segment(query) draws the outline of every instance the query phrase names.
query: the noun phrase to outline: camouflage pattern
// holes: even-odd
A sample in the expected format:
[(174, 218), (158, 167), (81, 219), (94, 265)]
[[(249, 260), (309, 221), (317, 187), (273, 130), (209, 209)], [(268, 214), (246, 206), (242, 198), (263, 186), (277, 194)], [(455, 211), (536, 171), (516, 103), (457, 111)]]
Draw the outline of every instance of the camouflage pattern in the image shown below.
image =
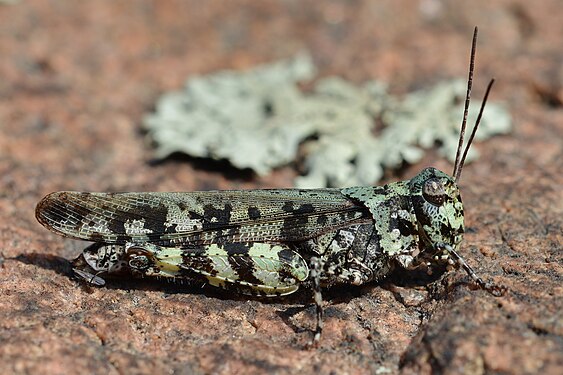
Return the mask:
[[(379, 187), (358, 187), (345, 189), (222, 191), (179, 193), (105, 193), (59, 192), (48, 195), (37, 205), (37, 219), (47, 228), (63, 236), (97, 242), (83, 253), (89, 273), (99, 276), (126, 273), (146, 277), (201, 279), (214, 286), (228, 288), (235, 286), (245, 293), (272, 296), (291, 293), (308, 280), (310, 257), (318, 257), (324, 266), (319, 275), (323, 286), (339, 283), (360, 284), (385, 277), (394, 267), (414, 268), (421, 254), (434, 253), (438, 250), (435, 244), (442, 243), (457, 249), (463, 237), (463, 208), (455, 182), (447, 175), (433, 168), (427, 168), (411, 180), (393, 183)], [(136, 248), (146, 259), (146, 267), (133, 266), (129, 260)], [(445, 262), (448, 258), (438, 258), (438, 262)]]
[(243, 293), (264, 296), (279, 296), (293, 293), (301, 286), (312, 287), (317, 308), (317, 323), (315, 342), (319, 340), (322, 327), (322, 305), (321, 288), (340, 283), (358, 285), (381, 279), (397, 268), (408, 270), (424, 267), (429, 272), (446, 264), (461, 266), (483, 288), (498, 294), (501, 290), (482, 281), (458, 253), (464, 231), (464, 212), (457, 182), (493, 82), (488, 86), (475, 127), (462, 156), (462, 150), (473, 70), (476, 33), (475, 29), (471, 59), (468, 93), (454, 170), (451, 176), (434, 168), (426, 168), (410, 180), (397, 182), (378, 187), (354, 187), (342, 189), (282, 189), (241, 191), (105, 193), (63, 191), (49, 194), (36, 207), (36, 219), (49, 230), (67, 237), (95, 242), (74, 261), (75, 275), (95, 285), (105, 285), (104, 277), (121, 276), (160, 278), (181, 282), (191, 280)]

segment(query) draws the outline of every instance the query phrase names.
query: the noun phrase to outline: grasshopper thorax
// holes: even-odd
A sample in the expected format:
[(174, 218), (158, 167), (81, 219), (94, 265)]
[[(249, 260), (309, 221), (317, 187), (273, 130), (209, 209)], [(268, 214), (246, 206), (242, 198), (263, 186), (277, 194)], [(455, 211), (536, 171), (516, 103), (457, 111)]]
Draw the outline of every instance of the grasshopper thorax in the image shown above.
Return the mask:
[[(458, 186), (453, 177), (435, 168), (426, 168), (409, 181), (410, 198), (415, 212), (421, 244), (426, 255), (422, 258), (433, 257), (439, 252), (450, 247), (457, 250), (463, 238), (464, 230), (464, 210)], [(444, 257), (438, 256), (437, 260), (448, 261), (447, 252)]]

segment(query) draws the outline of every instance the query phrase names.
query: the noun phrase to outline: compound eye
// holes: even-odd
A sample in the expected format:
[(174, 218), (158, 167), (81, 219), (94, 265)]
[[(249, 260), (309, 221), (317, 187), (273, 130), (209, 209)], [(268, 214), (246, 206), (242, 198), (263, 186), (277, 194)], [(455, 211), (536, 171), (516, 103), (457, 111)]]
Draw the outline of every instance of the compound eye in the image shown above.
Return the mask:
[(423, 196), (425, 200), (432, 204), (436, 206), (441, 206), (444, 202), (446, 197), (446, 193), (445, 188), (441, 180), (437, 178), (431, 178), (426, 180), (423, 187)]

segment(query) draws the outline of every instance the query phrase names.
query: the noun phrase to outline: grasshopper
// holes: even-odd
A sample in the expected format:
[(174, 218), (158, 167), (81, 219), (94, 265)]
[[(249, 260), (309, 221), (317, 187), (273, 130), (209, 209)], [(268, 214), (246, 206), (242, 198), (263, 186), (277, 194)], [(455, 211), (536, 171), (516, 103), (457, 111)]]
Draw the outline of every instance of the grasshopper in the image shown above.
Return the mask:
[(454, 169), (451, 176), (434, 168), (426, 168), (411, 179), (381, 186), (317, 189), (278, 189), (239, 191), (102, 193), (62, 191), (47, 195), (37, 205), (36, 218), (46, 228), (62, 236), (94, 242), (73, 263), (75, 276), (99, 286), (106, 284), (103, 275), (199, 281), (217, 287), (255, 296), (284, 296), (295, 292), (302, 286), (312, 288), (316, 307), (317, 321), (313, 343), (318, 343), (323, 327), (322, 288), (338, 284), (361, 285), (368, 282), (380, 280), (396, 269), (412, 270), (423, 267), (430, 273), (433, 268), (451, 264), (463, 268), (478, 285), (494, 294), (499, 294), (501, 289), (483, 281), (463, 259), (458, 252), (464, 233), (464, 211), (458, 184), (466, 156), (477, 129), (494, 80), (490, 80), (476, 123), (462, 154), (473, 75), (477, 32), (475, 27), (471, 52), (467, 93)]

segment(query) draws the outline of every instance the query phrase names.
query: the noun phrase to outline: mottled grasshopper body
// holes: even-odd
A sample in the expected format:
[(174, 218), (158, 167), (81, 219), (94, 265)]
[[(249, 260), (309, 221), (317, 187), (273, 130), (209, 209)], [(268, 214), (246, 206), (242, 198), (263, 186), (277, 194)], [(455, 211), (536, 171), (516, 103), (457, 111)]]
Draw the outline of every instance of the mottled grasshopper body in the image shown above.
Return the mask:
[[(318, 318), (315, 341), (319, 340), (322, 327), (321, 287), (342, 284), (360, 285), (370, 281), (381, 279), (397, 268), (409, 270), (421, 267), (431, 269), (448, 263), (462, 266), (481, 287), (496, 291), (481, 280), (457, 253), (464, 234), (464, 211), (457, 183), (469, 147), (478, 125), (478, 119), (462, 158), (461, 154), (473, 69), (476, 33), (473, 42), (468, 94), (453, 177), (434, 168), (426, 168), (410, 180), (392, 183), (379, 187), (354, 187), (345, 189), (220, 191), (177, 193), (113, 193), (57, 192), (47, 196), (37, 205), (36, 218), (48, 229), (63, 236), (96, 242), (85, 250), (74, 263), (74, 274), (96, 285), (104, 285), (103, 276), (121, 275), (202, 281), (207, 284), (247, 294), (263, 296), (279, 296), (293, 293), (301, 286), (308, 286), (314, 289)], [(491, 86), (491, 82), (481, 108), (480, 118)]]

